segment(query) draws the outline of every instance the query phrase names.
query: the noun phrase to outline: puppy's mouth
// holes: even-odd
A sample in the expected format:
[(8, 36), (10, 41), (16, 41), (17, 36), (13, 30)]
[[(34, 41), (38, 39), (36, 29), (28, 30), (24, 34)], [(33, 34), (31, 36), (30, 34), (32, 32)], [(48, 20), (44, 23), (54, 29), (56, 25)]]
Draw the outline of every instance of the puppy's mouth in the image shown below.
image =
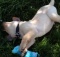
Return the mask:
[(9, 35), (6, 37), (8, 41), (12, 41), (13, 39), (13, 37), (12, 37)]

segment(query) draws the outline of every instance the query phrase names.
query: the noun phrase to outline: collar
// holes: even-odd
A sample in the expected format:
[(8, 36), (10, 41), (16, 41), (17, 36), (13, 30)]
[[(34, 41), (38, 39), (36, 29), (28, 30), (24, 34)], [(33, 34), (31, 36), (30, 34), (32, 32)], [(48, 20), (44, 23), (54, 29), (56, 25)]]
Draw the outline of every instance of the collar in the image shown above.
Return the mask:
[(19, 29), (19, 22), (16, 28), (16, 35), (17, 37), (21, 37), (21, 35), (19, 31), (20, 27)]

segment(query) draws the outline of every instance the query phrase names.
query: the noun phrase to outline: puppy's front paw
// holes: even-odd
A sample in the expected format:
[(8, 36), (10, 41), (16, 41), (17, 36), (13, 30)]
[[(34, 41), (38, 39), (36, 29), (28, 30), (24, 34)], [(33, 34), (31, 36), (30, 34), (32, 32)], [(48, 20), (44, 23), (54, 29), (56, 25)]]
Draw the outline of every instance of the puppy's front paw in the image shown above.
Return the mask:
[(21, 56), (23, 57), (23, 55), (24, 57), (27, 51), (27, 48), (25, 48), (22, 52)]

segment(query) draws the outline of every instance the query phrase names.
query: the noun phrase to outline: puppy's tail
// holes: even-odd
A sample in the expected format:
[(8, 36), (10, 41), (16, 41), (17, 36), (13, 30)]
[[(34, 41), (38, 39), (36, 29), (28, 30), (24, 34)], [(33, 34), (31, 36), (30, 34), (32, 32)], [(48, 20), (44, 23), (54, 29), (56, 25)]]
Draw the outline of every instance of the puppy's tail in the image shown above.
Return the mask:
[(53, 6), (55, 1), (53, 0), (51, 0), (49, 4), (51, 6)]

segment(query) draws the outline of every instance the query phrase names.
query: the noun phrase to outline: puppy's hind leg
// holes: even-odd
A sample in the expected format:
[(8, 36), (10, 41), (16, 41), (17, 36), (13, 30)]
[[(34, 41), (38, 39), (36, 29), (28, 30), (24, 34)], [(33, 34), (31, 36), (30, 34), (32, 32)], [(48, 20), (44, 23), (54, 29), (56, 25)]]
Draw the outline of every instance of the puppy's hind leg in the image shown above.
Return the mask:
[(47, 12), (47, 16), (52, 20), (55, 22), (59, 22), (60, 24), (60, 15), (58, 15), (57, 10), (53, 5)]

